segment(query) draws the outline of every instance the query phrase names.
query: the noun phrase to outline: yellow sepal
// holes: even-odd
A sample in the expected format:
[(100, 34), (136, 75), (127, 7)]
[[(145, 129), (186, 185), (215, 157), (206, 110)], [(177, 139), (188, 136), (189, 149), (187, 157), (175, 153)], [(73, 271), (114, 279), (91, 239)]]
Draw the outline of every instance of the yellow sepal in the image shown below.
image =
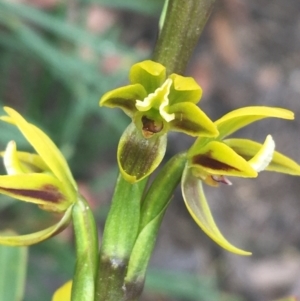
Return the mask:
[(251, 253), (237, 248), (228, 242), (221, 233), (218, 228), (214, 220), (204, 193), (202, 185), (202, 181), (193, 176), (192, 171), (191, 173), (190, 168), (186, 167), (183, 174), (182, 178), (181, 187), (184, 200), (188, 210), (194, 220), (205, 233), (213, 240), (222, 247), (230, 252), (235, 253), (241, 255), (251, 255)]
[(252, 123), (262, 119), (271, 117), (291, 120), (294, 119), (294, 113), (286, 109), (274, 107), (255, 106), (251, 107), (244, 107), (230, 112), (219, 119), (215, 123), (220, 133), (218, 138), (221, 139)]

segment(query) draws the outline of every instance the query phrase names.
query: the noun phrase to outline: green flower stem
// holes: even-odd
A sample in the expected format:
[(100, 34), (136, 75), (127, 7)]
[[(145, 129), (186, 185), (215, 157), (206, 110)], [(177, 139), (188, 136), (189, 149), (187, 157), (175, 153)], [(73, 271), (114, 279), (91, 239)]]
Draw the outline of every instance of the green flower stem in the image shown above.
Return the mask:
[(134, 184), (129, 184), (120, 174), (117, 181), (110, 211), (106, 221), (100, 253), (100, 257), (99, 268), (97, 278), (96, 297), (95, 301), (116, 301), (123, 300), (123, 296), (124, 292), (122, 288), (129, 258), (137, 236), (138, 232), (140, 217), (140, 211), (141, 201), (147, 181), (147, 179), (142, 180)]
[(76, 257), (77, 259), (75, 269), (75, 274), (73, 280), (71, 301), (89, 301), (94, 300), (95, 286), (95, 278), (97, 269), (98, 257), (98, 234), (94, 218), (91, 210), (87, 202), (83, 197), (79, 197), (78, 201), (73, 205), (72, 216), (75, 236), (76, 248)]
[(180, 153), (175, 156), (164, 166), (151, 185), (143, 201), (141, 212), (141, 218), (139, 232), (136, 242), (132, 251), (125, 280), (126, 296), (126, 300), (131, 301), (136, 300), (141, 293), (143, 288), (147, 266), (153, 250), (160, 225), (165, 212), (174, 191), (180, 181), (186, 161), (186, 153)]
[(176, 155), (171, 158), (165, 165), (158, 174), (150, 187), (147, 192), (142, 204), (139, 232), (140, 233), (142, 229), (150, 223), (153, 219), (157, 217), (169, 202), (170, 199), (181, 178), (186, 160), (186, 152), (184, 152)]
[(163, 26), (161, 31), (154, 51), (153, 60), (163, 64), (167, 69), (167, 75), (174, 73), (181, 74), (183, 73), (206, 23), (212, 10), (215, 0), (169, 0), (169, 2)]

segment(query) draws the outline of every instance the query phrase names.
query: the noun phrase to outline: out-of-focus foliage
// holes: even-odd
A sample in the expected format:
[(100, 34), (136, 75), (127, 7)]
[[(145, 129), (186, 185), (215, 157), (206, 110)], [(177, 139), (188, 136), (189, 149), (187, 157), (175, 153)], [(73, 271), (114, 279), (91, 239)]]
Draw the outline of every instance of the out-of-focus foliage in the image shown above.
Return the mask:
[(5, 246), (0, 245), (0, 264), (1, 268), (0, 279), (0, 301), (4, 301), (8, 300), (13, 301), (19, 301), (23, 299), (24, 292), (25, 286), (26, 273), (27, 257), (27, 248), (25, 247), (17, 248)]
[[(113, 142), (107, 130), (121, 132), (126, 122), (123, 117), (105, 110), (97, 110), (97, 98), (111, 87), (116, 86), (125, 80), (125, 74), (121, 71), (135, 60), (139, 60), (140, 56), (136, 51), (118, 43), (119, 28), (111, 28), (112, 34), (106, 32), (100, 35), (92, 34), (85, 30), (83, 20), (76, 21), (68, 20), (69, 7), (62, 3), (55, 8), (56, 12), (48, 13), (29, 6), (7, 2), (0, 2), (0, 23), (2, 27), (0, 33), (1, 57), (0, 55), (1, 75), (0, 100), (2, 104), (18, 106), (31, 118), (44, 127), (51, 131), (51, 135), (70, 159), (74, 158), (79, 159), (79, 167), (83, 157), (76, 152), (76, 143), (90, 143), (90, 145), (84, 145), (86, 151), (96, 150), (97, 147), (109, 146)], [(106, 74), (102, 69), (107, 59), (115, 57), (121, 60), (116, 72)], [(84, 123), (88, 123), (91, 128), (100, 119), (106, 125), (90, 131), (87, 127), (83, 127)], [(6, 129), (1, 136), (0, 142), (4, 143), (8, 135)], [(86, 136), (84, 130), (89, 134), (89, 141), (81, 139)], [(94, 124), (90, 120), (95, 117)], [(85, 157), (84, 164), (88, 163)]]
[(173, 271), (155, 270), (149, 270), (149, 274), (146, 280), (146, 288), (164, 295), (173, 297), (176, 301), (178, 299), (189, 300), (206, 301), (210, 300), (219, 301), (244, 301), (243, 297), (239, 297), (223, 293), (218, 291), (217, 284), (213, 277), (200, 277), (196, 275)]

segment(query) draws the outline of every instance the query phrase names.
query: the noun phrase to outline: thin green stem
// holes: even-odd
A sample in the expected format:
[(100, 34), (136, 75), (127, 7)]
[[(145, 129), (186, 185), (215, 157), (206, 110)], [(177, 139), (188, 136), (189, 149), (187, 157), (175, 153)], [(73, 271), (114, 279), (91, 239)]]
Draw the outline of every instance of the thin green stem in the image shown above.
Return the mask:
[[(119, 176), (116, 186), (109, 215), (106, 222), (100, 254), (99, 270), (98, 271), (95, 301), (136, 301), (142, 291), (147, 266), (155, 243), (158, 230), (165, 211), (175, 188), (180, 180), (185, 160), (185, 154), (181, 154), (163, 168), (149, 190), (142, 205), (141, 203), (146, 183), (146, 179), (132, 185)], [(166, 66), (168, 75), (172, 73), (183, 73), (189, 59), (212, 9), (215, 0), (169, 0), (163, 26), (152, 59)]]
[(98, 234), (94, 218), (91, 210), (85, 199), (80, 196), (77, 202), (73, 205), (72, 214), (76, 247), (76, 262), (75, 271), (72, 288), (72, 301), (90, 301), (94, 300), (95, 286), (95, 278), (97, 269), (98, 257)]
[(100, 257), (99, 268), (97, 278), (96, 294), (95, 301), (116, 301), (123, 300), (123, 284), (129, 258), (137, 236), (140, 218), (140, 204), (147, 181), (146, 179), (134, 184), (128, 183), (120, 174), (117, 181), (110, 211), (106, 221), (100, 253)]
[(143, 288), (146, 271), (155, 243), (158, 231), (165, 212), (174, 191), (180, 181), (186, 161), (186, 153), (180, 153), (171, 158), (159, 173), (148, 190), (143, 202), (141, 212), (141, 217), (139, 233), (130, 257), (127, 274), (125, 280), (126, 296), (126, 300), (130, 301), (135, 300), (140, 294)]
[(159, 36), (153, 55), (153, 60), (163, 64), (167, 69), (167, 74), (176, 73), (181, 74), (183, 73), (206, 23), (212, 10), (215, 0), (169, 0), (167, 11), (162, 29)]

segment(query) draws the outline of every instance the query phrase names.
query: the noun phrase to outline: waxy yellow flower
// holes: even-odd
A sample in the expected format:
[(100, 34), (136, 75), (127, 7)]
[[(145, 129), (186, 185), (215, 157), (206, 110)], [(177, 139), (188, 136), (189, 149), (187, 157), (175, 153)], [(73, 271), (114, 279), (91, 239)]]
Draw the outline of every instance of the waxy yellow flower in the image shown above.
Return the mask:
[(45, 133), (35, 126), (29, 123), (19, 114), (11, 108), (5, 107), (4, 109), (8, 116), (1, 116), (0, 120), (7, 122), (17, 127), (32, 146), (37, 153), (18, 152), (14, 141), (10, 141), (7, 146), (5, 151), (1, 153), (7, 173), (7, 175), (0, 176), (0, 193), (7, 195), (18, 200), (37, 204), (42, 209), (47, 211), (64, 213), (60, 221), (51, 227), (31, 234), (15, 236), (0, 236), (0, 244), (4, 244), (14, 246), (21, 246), (35, 244), (48, 238), (63, 230), (68, 224), (71, 218), (72, 206), (77, 199), (78, 194), (78, 190), (67, 163), (60, 151)]
[(174, 74), (166, 78), (166, 68), (162, 65), (152, 61), (148, 60), (133, 65), (130, 71), (129, 77), (131, 84), (108, 92), (100, 99), (100, 106), (106, 106), (112, 108), (117, 107), (123, 110), (128, 116), (132, 118), (132, 122), (122, 135), (118, 148), (118, 154), (117, 154), (120, 170), (125, 179), (132, 183), (140, 180), (147, 176), (156, 168), (163, 158), (165, 153), (167, 143), (167, 139), (166, 135), (168, 131), (177, 131), (185, 133), (192, 136), (213, 137), (217, 135), (218, 131), (213, 123), (197, 105), (202, 95), (202, 91), (200, 87), (193, 78)]
[(226, 177), (229, 176), (252, 178), (257, 177), (258, 173), (263, 170), (274, 171), (294, 175), (300, 175), (300, 167), (297, 163), (285, 156), (275, 151), (275, 144), (271, 136), (268, 136), (263, 144), (258, 143), (247, 139), (224, 139), (229, 135), (249, 124), (265, 118), (272, 117), (292, 120), (294, 116), (292, 112), (282, 108), (260, 107), (247, 107), (235, 110), (225, 115), (214, 123), (219, 131), (219, 136), (212, 138), (207, 138), (199, 137), (188, 152), (188, 160), (182, 178), (182, 191), (184, 200), (189, 211), (193, 218), (206, 234), (221, 246), (229, 251), (242, 255), (250, 255), (251, 253), (238, 249), (229, 243), (222, 235), (213, 219), (208, 203), (205, 197), (202, 182), (212, 186), (218, 186), (219, 183), (232, 184)]

